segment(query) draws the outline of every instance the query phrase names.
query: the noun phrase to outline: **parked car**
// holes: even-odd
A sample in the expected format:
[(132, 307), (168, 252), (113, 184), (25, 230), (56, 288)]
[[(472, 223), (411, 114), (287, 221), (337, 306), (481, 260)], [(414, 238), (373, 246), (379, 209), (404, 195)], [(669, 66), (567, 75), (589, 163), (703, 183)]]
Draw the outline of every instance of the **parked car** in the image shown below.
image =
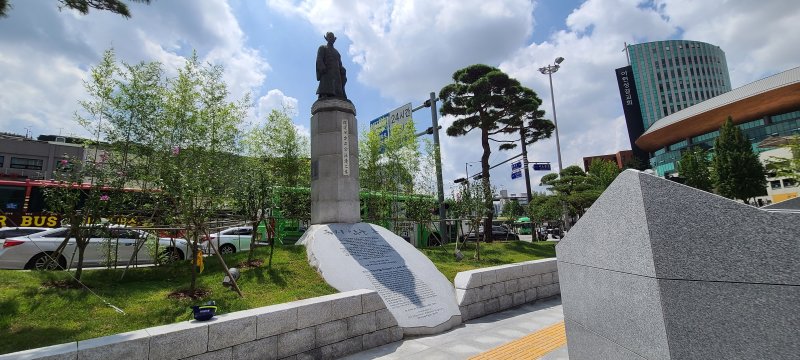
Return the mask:
[[(159, 238), (144, 231), (122, 227), (94, 228), (84, 253), (84, 266), (102, 266), (112, 262), (118, 265), (126, 265), (133, 255), (136, 247), (141, 244), (141, 248), (132, 262), (138, 264), (153, 263), (151, 252), (157, 249), (158, 253), (164, 255), (168, 261), (184, 260), (189, 252), (189, 243), (182, 239), (175, 239), (174, 243), (168, 238)], [(78, 257), (75, 238), (70, 238), (66, 247), (56, 262), (48, 262), (48, 256), (53, 254), (61, 243), (69, 234), (69, 228), (55, 228), (27, 235), (4, 238), (0, 252), (0, 269), (62, 269), (76, 266)], [(145, 241), (151, 241), (150, 245), (141, 243)]]
[[(519, 236), (511, 230), (504, 226), (496, 225), (492, 226), (491, 239), (494, 240), (519, 240)], [(463, 239), (465, 237), (467, 241), (474, 241), (478, 239), (478, 238), (482, 239), (484, 235), (483, 227), (479, 227), (477, 233), (473, 231), (461, 238)]]
[(203, 244), (202, 243), (204, 253), (213, 254), (214, 250), (208, 240), (213, 241), (213, 245), (219, 250), (221, 254), (230, 254), (239, 251), (249, 251), (253, 233), (252, 232), (252, 226), (239, 226), (222, 230), (216, 233), (210, 234), (210, 239), (204, 239)]
[(36, 227), (10, 227), (0, 229), (0, 240), (21, 236), (25, 236), (49, 230), (52, 228)]

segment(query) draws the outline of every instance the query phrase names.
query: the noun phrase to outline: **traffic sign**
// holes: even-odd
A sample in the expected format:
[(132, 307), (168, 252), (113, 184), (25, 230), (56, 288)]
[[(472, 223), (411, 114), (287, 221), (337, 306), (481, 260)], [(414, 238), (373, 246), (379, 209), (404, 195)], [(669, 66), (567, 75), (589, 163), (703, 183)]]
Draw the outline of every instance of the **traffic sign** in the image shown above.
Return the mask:
[(511, 176), (512, 180), (515, 179), (521, 178), (522, 177), (522, 173), (521, 170), (517, 170), (517, 171), (512, 172)]
[(551, 166), (550, 163), (534, 163), (533, 166), (533, 170), (549, 171), (551, 170)]
[(512, 163), (512, 173), (515, 170), (523, 168), (522, 167), (522, 163), (521, 161), (517, 161), (517, 162)]

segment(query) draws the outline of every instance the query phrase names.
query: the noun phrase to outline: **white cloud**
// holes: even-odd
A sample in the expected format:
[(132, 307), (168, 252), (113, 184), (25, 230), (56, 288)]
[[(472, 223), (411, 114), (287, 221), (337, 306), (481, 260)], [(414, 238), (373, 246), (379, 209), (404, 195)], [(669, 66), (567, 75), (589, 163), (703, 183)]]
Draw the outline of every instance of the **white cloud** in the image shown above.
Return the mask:
[[(7, 19), (0, 20), (0, 45), (3, 49), (0, 62), (5, 70), (0, 80), (5, 89), (17, 89), (5, 93), (0, 103), (0, 126), (7, 129), (19, 129), (31, 125), (34, 134), (58, 132), (61, 127), (75, 129), (72, 114), (79, 109), (78, 100), (87, 97), (82, 85), (89, 68), (97, 64), (106, 48), (113, 47), (119, 60), (134, 63), (142, 61), (161, 61), (168, 74), (172, 74), (195, 49), (201, 60), (225, 66), (224, 79), (228, 84), (232, 99), (241, 98), (264, 83), (269, 66), (257, 51), (245, 45), (246, 38), (226, 0), (196, 2), (184, 1), (153, 2), (149, 5), (131, 3), (132, 19), (126, 19), (106, 11), (93, 11), (84, 16), (69, 10), (60, 11), (52, 2), (17, 1)], [(86, 133), (78, 129), (78, 135)]]
[(533, 21), (532, 17), (533, 5), (529, 0), (484, 1), (480, 0), (451, 1), (443, 0), (416, 0), (392, 2), (376, 1), (308, 1), (268, 0), (268, 6), (288, 14), (306, 19), (322, 34), (327, 31), (335, 31), (340, 39), (343, 34), (352, 42), (347, 52), (360, 67), (356, 73), (359, 81), (380, 91), (383, 96), (399, 100), (419, 97), (438, 89), (450, 80), (452, 73), (458, 68), (475, 63), (497, 63), (521, 46), (532, 31)]
[(286, 109), (289, 115), (293, 117), (297, 115), (298, 101), (296, 98), (286, 96), (281, 90), (275, 89), (267, 91), (267, 94), (258, 99), (257, 104), (258, 112), (257, 110), (258, 118), (262, 120), (266, 118), (272, 110), (281, 110)]
[(725, 52), (733, 86), (737, 87), (748, 83), (800, 65), (800, 32), (797, 24), (800, 24), (800, 7), (793, 2), (776, 0), (755, 1), (741, 0), (726, 1), (722, 4), (717, 2), (682, 0), (659, 1), (663, 6), (663, 13), (668, 16), (671, 22), (684, 30), (683, 38), (707, 42), (718, 46)]

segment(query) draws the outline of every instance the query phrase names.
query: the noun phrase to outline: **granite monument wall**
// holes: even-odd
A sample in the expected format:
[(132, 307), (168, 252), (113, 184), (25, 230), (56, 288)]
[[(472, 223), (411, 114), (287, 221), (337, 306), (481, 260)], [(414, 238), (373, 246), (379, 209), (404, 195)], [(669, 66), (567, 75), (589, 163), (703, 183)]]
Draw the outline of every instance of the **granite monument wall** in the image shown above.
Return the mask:
[(455, 277), (456, 298), (464, 321), (480, 317), (544, 298), (560, 294), (558, 270), (555, 259), (544, 259), (460, 272)]
[(556, 247), (570, 359), (796, 359), (800, 351), (800, 234), (800, 215), (769, 212), (644, 173), (628, 170), (619, 176)]
[(219, 315), (206, 322), (188, 321), (103, 337), (2, 355), (0, 360), (13, 359), (83, 360), (88, 359), (119, 360), (152, 359), (157, 360), (180, 359), (224, 359), (228, 360), (247, 359), (333, 359), (402, 339), (402, 331), (376, 292), (365, 290), (356, 290), (347, 292), (254, 309)]

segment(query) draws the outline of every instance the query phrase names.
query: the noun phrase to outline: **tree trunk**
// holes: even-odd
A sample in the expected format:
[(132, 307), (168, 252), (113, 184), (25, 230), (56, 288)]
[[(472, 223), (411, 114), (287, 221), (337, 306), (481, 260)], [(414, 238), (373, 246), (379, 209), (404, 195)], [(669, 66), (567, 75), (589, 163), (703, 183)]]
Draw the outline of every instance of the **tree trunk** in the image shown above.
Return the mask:
[[(85, 239), (79, 243), (78, 248), (78, 262), (76, 270), (75, 279), (78, 281), (82, 280), (81, 279), (83, 267), (84, 256), (84, 252), (87, 244), (87, 240)], [(76, 243), (77, 241), (79, 239), (76, 239)]]
[(484, 242), (491, 242), (491, 228), (493, 216), (493, 196), (490, 185), (489, 176), (489, 158), (491, 151), (489, 141), (489, 136), (488, 131), (484, 130), (482, 133), (481, 141), (483, 149), (483, 154), (481, 159), (482, 171), (482, 184), (484, 196), (485, 219), (484, 222)]
[(191, 236), (191, 241), (190, 239), (191, 244), (192, 254), (192, 260), (190, 290), (189, 288), (190, 292), (193, 296), (196, 286), (197, 270), (197, 263), (198, 261), (197, 256), (198, 246), (197, 241), (198, 237), (197, 235), (197, 231), (191, 231), (190, 229), (186, 229), (186, 234)]

